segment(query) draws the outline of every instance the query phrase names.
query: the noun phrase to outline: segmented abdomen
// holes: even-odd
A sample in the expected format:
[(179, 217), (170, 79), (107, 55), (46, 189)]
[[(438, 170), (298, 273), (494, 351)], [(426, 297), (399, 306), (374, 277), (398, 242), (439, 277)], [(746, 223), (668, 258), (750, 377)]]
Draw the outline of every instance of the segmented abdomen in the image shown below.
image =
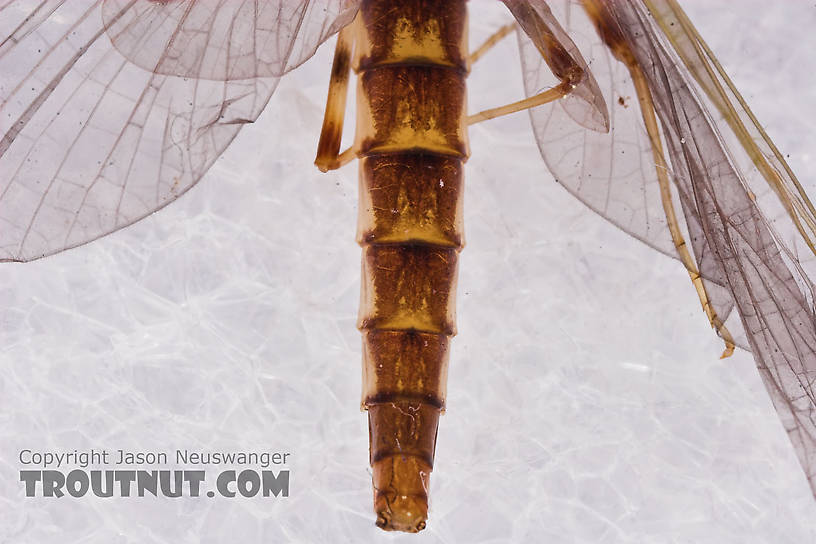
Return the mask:
[(455, 331), (455, 297), (458, 252), (463, 248), (462, 208), (463, 164), (468, 154), (465, 125), (466, 19), (464, 2), (417, 1), (396, 3), (364, 2), (360, 15), (365, 37), (357, 40), (358, 101), (357, 142), (360, 159), (360, 197), (358, 241), (363, 248), (362, 287), (358, 326), (363, 334), (363, 406), (369, 412), (370, 448), (378, 526), (411, 532), (423, 529), (427, 512), (428, 478), (433, 465), (438, 418), (444, 408), (449, 342)]

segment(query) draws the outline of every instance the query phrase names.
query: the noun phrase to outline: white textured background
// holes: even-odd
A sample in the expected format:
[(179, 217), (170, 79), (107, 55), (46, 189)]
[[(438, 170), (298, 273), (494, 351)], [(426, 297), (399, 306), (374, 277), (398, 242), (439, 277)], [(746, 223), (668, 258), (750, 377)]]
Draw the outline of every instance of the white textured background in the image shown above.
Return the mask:
[[(311, 164), (320, 126), (332, 49), (326, 44), (308, 64), (284, 79), (263, 117), (243, 131), (198, 187), (166, 210), (103, 240), (35, 263), (0, 267), (0, 543), (26, 544), (364, 542), (745, 543), (816, 543), (816, 504), (748, 353), (719, 361), (722, 344), (709, 329), (683, 268), (608, 226), (577, 203), (546, 174), (524, 114), (473, 127), (467, 175), (466, 218), (468, 245), (461, 259), (458, 335), (451, 363), (448, 412), (440, 426), (429, 528), (418, 536), (386, 535), (373, 526), (365, 415), (359, 414), (360, 342), (355, 326), (359, 284), (359, 249), (355, 244), (356, 166), (323, 176)], [(79, 448), (277, 450), (292, 452), (290, 499), (24, 499), (16, 454), (23, 447), (52, 450)], [(811, 193), (816, 179), (816, 54), (816, 8), (811, 1), (697, 2), (687, 11)], [(512, 38), (476, 66), (469, 87), (474, 109), (519, 98), (522, 86)], [(494, 3), (472, 2), (473, 45), (509, 17)]]

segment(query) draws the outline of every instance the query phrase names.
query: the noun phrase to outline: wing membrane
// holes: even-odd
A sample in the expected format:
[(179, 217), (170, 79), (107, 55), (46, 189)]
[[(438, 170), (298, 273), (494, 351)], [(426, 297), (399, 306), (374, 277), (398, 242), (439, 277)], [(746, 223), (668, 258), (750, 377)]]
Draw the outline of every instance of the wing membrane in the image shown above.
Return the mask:
[[(616, 59), (627, 56), (646, 79), (650, 97), (645, 105), (657, 112), (674, 191), (681, 204), (689, 240), (709, 295), (722, 318), (734, 307), (767, 390), (788, 433), (815, 494), (816, 486), (816, 331), (812, 283), (810, 279), (812, 206), (780, 155), (759, 126), (710, 53), (699, 44), (699, 36), (680, 23), (681, 13), (672, 0), (649, 2), (650, 9), (634, 0), (602, 1), (602, 37), (595, 33), (574, 4), (565, 4), (560, 13), (572, 38), (587, 47), (589, 64), (611, 107), (609, 135), (587, 131), (574, 123), (565, 127), (557, 109), (542, 107), (530, 113), (540, 150), (557, 179), (583, 202), (621, 228), (659, 250), (673, 253), (657, 186), (655, 164), (628, 65)], [(529, 94), (541, 70), (529, 50), (525, 56), (525, 84)], [(623, 45), (612, 55), (608, 34), (620, 35)], [(671, 33), (667, 38), (660, 29), (661, 25)]]
[(812, 273), (814, 256), (816, 249), (816, 210), (793, 172), (764, 130), (707, 45), (674, 0), (646, 1), (650, 12), (701, 90), (715, 115), (715, 120), (725, 133), (733, 136), (734, 143), (731, 147), (741, 149), (741, 156), (732, 158), (741, 160), (746, 184), (786, 245)]
[[(674, 248), (660, 203), (660, 195), (651, 154), (641, 120), (629, 110), (638, 108), (634, 88), (625, 67), (610, 56), (580, 7), (570, 2), (551, 2), (550, 8), (587, 59), (587, 63), (608, 108), (609, 132), (588, 131), (572, 120), (572, 116), (562, 107), (539, 107), (530, 110), (534, 132), (543, 158), (557, 181), (579, 200), (623, 230), (661, 252), (673, 256)], [(553, 76), (538, 50), (524, 33), (518, 33), (526, 94), (531, 95), (541, 88), (552, 85)]]
[[(528, 2), (517, 0), (503, 0), (523, 31), (517, 34), (526, 46), (528, 57), (541, 64), (546, 63), (548, 69), (540, 73), (552, 73), (559, 81), (569, 80), (574, 86), (571, 93), (558, 102), (557, 108), (564, 114), (583, 127), (605, 134), (609, 128), (608, 112), (603, 95), (580, 52), (554, 16), (547, 3), (542, 0), (533, 0)], [(542, 89), (553, 85), (541, 80), (530, 78), (528, 92), (534, 94)]]
[[(286, 9), (274, 2), (236, 2), (229, 5), (254, 5), (258, 13), (278, 8), (282, 18), (266, 17), (265, 24), (275, 28), (275, 42), (257, 43), (257, 34), (232, 31), (205, 42), (207, 54), (199, 51), (172, 64), (167, 59), (177, 54), (169, 44), (157, 67), (185, 66), (184, 78), (148, 69), (145, 58), (127, 59), (112, 44), (109, 34), (128, 35), (126, 29), (146, 29), (165, 10), (192, 10), (213, 2), (132, 0), (117, 3), (18, 0), (2, 6), (3, 29), (8, 36), (0, 44), (0, 212), (0, 261), (28, 261), (82, 244), (130, 224), (173, 201), (196, 183), (244, 125), (256, 120), (278, 84), (269, 62), (251, 72), (245, 53), (234, 54), (242, 37), (268, 52), (267, 59), (278, 59), (282, 72), (305, 60), (330, 33), (353, 17), (353, 8), (334, 2), (288, 3)], [(192, 19), (184, 17), (184, 32), (192, 32)], [(199, 33), (214, 36), (210, 27), (200, 27)], [(217, 72), (231, 77), (213, 78)]]
[(303, 1), (279, 0), (107, 0), (103, 5), (103, 19), (114, 46), (133, 63), (154, 73), (203, 79), (226, 80), (280, 76), (298, 66), (313, 55), (320, 43), (350, 22), (356, 12), (356, 3), (342, 0)]

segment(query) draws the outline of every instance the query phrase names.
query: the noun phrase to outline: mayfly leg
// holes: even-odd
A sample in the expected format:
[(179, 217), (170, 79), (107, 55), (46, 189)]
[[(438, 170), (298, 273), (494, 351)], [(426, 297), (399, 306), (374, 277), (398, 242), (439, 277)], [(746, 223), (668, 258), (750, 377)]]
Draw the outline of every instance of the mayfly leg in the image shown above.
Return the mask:
[(721, 358), (729, 357), (736, 347), (732, 336), (713, 308), (701, 276), (691, 255), (680, 229), (672, 198), (668, 173), (668, 167), (659, 133), (652, 96), (642, 71), (637, 65), (629, 64), (629, 68), (637, 94), (642, 116), (649, 138), (656, 169), (662, 203), (673, 242), (681, 261), (686, 269), (694, 286), (703, 309), (712, 327), (718, 331), (726, 346)]
[(515, 23), (508, 23), (502, 27), (493, 34), (481, 45), (468, 56), (468, 64), (471, 65), (477, 61), (500, 41), (514, 31), (515, 31), (516, 27)]
[[(652, 98), (644, 76), (632, 55), (627, 52), (624, 40), (615, 40), (616, 33), (604, 27), (601, 33), (615, 55), (628, 67), (633, 79), (641, 108), (643, 120), (650, 140), (663, 207), (673, 244), (692, 281), (703, 309), (712, 327), (718, 332), (726, 344), (722, 357), (729, 357), (735, 349), (733, 337), (715, 311), (700, 274), (681, 231), (672, 199), (668, 174), (668, 166), (664, 154)], [(547, 11), (537, 11), (517, 2), (507, 1), (508, 6), (529, 36), (535, 36), (534, 43), (553, 74), (561, 81), (558, 85), (523, 100), (468, 116), (466, 121), (470, 124), (512, 113), (564, 98), (574, 92), (587, 76), (586, 72), (564, 44), (558, 33), (558, 28), (547, 17), (551, 14)], [(502, 28), (471, 55), (471, 59), (477, 59), (508, 33)], [(600, 29), (605, 19), (600, 15), (604, 8), (602, 4), (587, 0), (586, 7)]]
[(470, 125), (483, 121), (506, 115), (538, 106), (564, 98), (571, 92), (573, 85), (570, 81), (565, 81), (554, 87), (530, 97), (495, 108), (488, 109), (468, 116), (466, 122)]
[(682, 263), (687, 271), (696, 291), (703, 310), (712, 326), (726, 343), (721, 358), (729, 357), (734, 351), (735, 343), (731, 334), (714, 309), (702, 278), (681, 231), (672, 199), (668, 164), (666, 160), (657, 119), (654, 101), (645, 76), (627, 42), (614, 25), (606, 23), (614, 19), (606, 12), (607, 6), (602, 2), (594, 0), (585, 0), (584, 7), (613, 55), (627, 67), (637, 94), (642, 117), (649, 140), (656, 171), (662, 205), (673, 244)]
[[(566, 77), (559, 85), (524, 99), (495, 108), (488, 109), (468, 116), (465, 122), (469, 125), (506, 115), (555, 101), (568, 95), (573, 87), (573, 83)], [(501, 40), (516, 30), (516, 23), (511, 23), (503, 26), (488, 38), (485, 42), (469, 55), (469, 64), (472, 64), (478, 60)]]
[[(487, 41), (468, 57), (471, 63), (478, 59), (510, 32), (519, 27), (531, 38), (536, 48), (554, 76), (559, 80), (558, 84), (524, 99), (468, 116), (467, 121), (468, 125), (553, 102), (577, 92), (585, 99), (589, 93), (585, 87), (591, 78), (586, 68), (576, 57), (577, 52), (568, 37), (558, 25), (545, 5), (541, 5), (539, 10), (533, 9), (522, 2), (505, 0), (506, 5), (517, 20), (517, 25), (506, 25), (493, 34)], [(606, 131), (608, 119), (599, 121), (592, 112), (597, 104), (586, 104), (587, 119), (595, 130)]]
[(352, 147), (340, 152), (348, 90), (349, 79), (354, 42), (354, 36), (357, 23), (353, 22), (339, 31), (333, 62), (326, 107), (315, 162), (319, 170), (323, 172), (340, 168), (356, 157), (356, 150)]

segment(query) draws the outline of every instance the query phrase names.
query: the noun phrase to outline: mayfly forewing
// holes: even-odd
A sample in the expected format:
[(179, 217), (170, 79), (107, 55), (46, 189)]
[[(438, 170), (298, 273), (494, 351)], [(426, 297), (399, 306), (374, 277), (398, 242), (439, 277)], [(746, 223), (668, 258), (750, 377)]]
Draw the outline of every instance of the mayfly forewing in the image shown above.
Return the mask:
[(816, 211), (796, 176), (758, 121), (714, 55), (675, 0), (646, 0), (646, 5), (673, 48), (700, 88), (704, 99), (710, 105), (709, 111), (725, 137), (733, 138), (731, 149), (741, 149), (740, 155), (732, 156), (745, 173), (745, 181), (767, 217), (771, 220), (775, 233), (781, 236), (787, 246), (796, 256), (795, 260), (806, 267), (811, 275), (816, 271)]
[[(624, 231), (666, 255), (678, 257), (676, 245), (679, 240), (672, 233), (663, 204), (663, 197), (652, 151), (638, 104), (637, 94), (629, 70), (612, 56), (609, 49), (602, 41), (580, 3), (564, 1), (551, 3), (552, 11), (587, 59), (588, 64), (610, 110), (608, 133), (587, 130), (574, 122), (564, 110), (556, 106), (531, 109), (530, 114), (536, 140), (542, 156), (558, 182), (591, 209)], [(732, 315), (733, 305), (722, 278), (711, 273), (711, 252), (703, 251), (695, 255), (705, 261), (691, 268), (688, 255), (684, 260), (690, 275), (702, 274), (701, 280), (694, 280), (702, 302), (713, 323), (724, 323), (723, 333), (738, 345), (747, 346), (747, 342), (739, 333), (740, 328), (737, 315)], [(527, 95), (552, 81), (552, 76), (537, 51), (519, 32), (519, 41)], [(681, 233), (689, 231), (684, 222), (695, 220), (676, 213)]]
[[(589, 132), (574, 123), (566, 128), (556, 126), (558, 109), (531, 112), (539, 148), (559, 181), (572, 180), (570, 190), (599, 213), (634, 236), (665, 251), (667, 225), (659, 194), (655, 161), (643, 119), (643, 108), (652, 108), (659, 122), (663, 151), (676, 193), (675, 202), (680, 202), (691, 247), (714, 309), (724, 320), (731, 308), (736, 308), (729, 327), (735, 329), (736, 313), (744, 331), (744, 342), (750, 348), (767, 389), (789, 435), (812, 487), (816, 470), (816, 401), (812, 384), (816, 378), (816, 317), (813, 310), (812, 283), (794, 253), (778, 236), (737, 165), (754, 163), (753, 150), (737, 137), (725, 135), (704, 105), (704, 96), (642, 2), (593, 2), (598, 31), (577, 27), (585, 16), (575, 4), (569, 4), (564, 19), (574, 39), (587, 39), (589, 63), (602, 89), (613, 92), (610, 135)], [(643, 78), (648, 92), (636, 93), (632, 81), (633, 74)], [(563, 174), (570, 161), (579, 174)], [(559, 132), (568, 142), (558, 140)]]
[(103, 19), (114, 46), (133, 63), (155, 73), (216, 80), (279, 76), (295, 68), (313, 55), (319, 45), (354, 18), (358, 2), (351, 0), (304, 0), (300, 1), (266, 0), (259, 2), (239, 2), (227, 0), (107, 0), (103, 6)]
[[(714, 253), (719, 271), (726, 279), (742, 320), (755, 361), (771, 398), (795, 448), (812, 488), (816, 493), (816, 397), (813, 384), (816, 379), (816, 318), (813, 307), (812, 282), (799, 264), (795, 255), (776, 234), (754, 196), (746, 190), (745, 180), (730, 158), (753, 154), (752, 150), (744, 145), (726, 150), (715, 126), (700, 104), (700, 96), (689, 74), (681, 68), (676, 56), (664, 47), (654, 25), (643, 7), (622, 4), (620, 10), (621, 28), (626, 28), (634, 53), (640, 57), (649, 51), (661, 60), (647, 73), (670, 152), (675, 181), (682, 192), (695, 196), (682, 202), (686, 216), (693, 215), (700, 220), (701, 232)], [(703, 249), (695, 245), (695, 253)]]
[[(631, 235), (665, 254), (675, 256), (674, 247), (660, 203), (660, 193), (645, 132), (636, 110), (635, 92), (626, 68), (612, 59), (580, 6), (572, 2), (551, 2), (550, 9), (587, 60), (587, 64), (609, 110), (609, 132), (590, 131), (572, 120), (572, 116), (559, 104), (531, 109), (530, 115), (536, 140), (543, 158), (557, 182), (591, 209)], [(553, 85), (555, 80), (548, 66), (537, 49), (524, 33), (518, 32), (526, 95), (532, 95), (540, 88)]]
[[(191, 8), (206, 2), (155, 2), (148, 0), (121, 2), (119, 12), (111, 12), (113, 2), (35, 2), (19, 0), (3, 8), (3, 28), (7, 35), (0, 46), (0, 204), (0, 261), (28, 261), (80, 245), (132, 223), (173, 201), (196, 183), (235, 137), (243, 124), (254, 122), (275, 90), (278, 78), (271, 75), (239, 79), (207, 79), (206, 65), (218, 59), (221, 73), (248, 75), (243, 68), (246, 57), (211, 52), (215, 46), (271, 51), (265, 59), (285, 59), (278, 65), (286, 70), (301, 62), (333, 31), (353, 16), (354, 7), (343, 3), (344, 10), (321, 9), (335, 2), (302, 3), (300, 16), (279, 21), (272, 16), (264, 22), (280, 34), (266, 34), (267, 42), (241, 48), (239, 42), (258, 37), (252, 33), (221, 33), (233, 42), (207, 42), (207, 53), (196, 52), (176, 66), (197, 67), (198, 73), (182, 72), (187, 78), (160, 74), (133, 63), (113, 47), (109, 35), (112, 29), (124, 37), (129, 29), (146, 28), (164, 10)], [(190, 18), (183, 18), (185, 31), (191, 31)], [(169, 46), (167, 58), (177, 53)], [(103, 24), (103, 9), (110, 25)], [(204, 35), (216, 27), (203, 27)], [(165, 45), (175, 43), (164, 35)], [(199, 18), (201, 24), (216, 22)], [(126, 27), (115, 25), (128, 20)]]
[[(715, 93), (704, 82), (703, 72), (693, 74), (697, 67), (730, 83), (710, 51), (699, 60), (709, 66), (692, 66), (671, 49), (644, 7), (638, 4), (621, 3), (617, 15), (638, 60), (647, 55), (660, 60), (646, 73), (669, 148), (674, 178), (681, 192), (694, 197), (683, 200), (684, 213), (699, 220), (699, 233), (713, 252), (719, 273), (726, 279), (743, 324), (750, 347), (762, 379), (795, 449), (812, 489), (816, 493), (816, 333), (812, 281), (799, 258), (799, 248), (803, 257), (812, 258), (812, 243), (808, 239), (813, 207), (790, 169), (733, 87), (727, 92)], [(771, 224), (763, 205), (779, 202), (774, 199), (759, 200), (747, 188), (747, 180), (737, 166), (751, 164), (779, 198), (789, 215), (786, 219), (797, 227), (786, 232), (795, 236), (795, 250), (778, 233), (784, 214)], [(729, 130), (739, 144), (726, 149), (722, 135)], [(719, 118), (708, 113), (703, 105), (706, 101), (721, 114)], [(694, 249), (697, 254), (703, 249), (699, 243)], [(675, 3), (677, 15), (685, 16)]]

